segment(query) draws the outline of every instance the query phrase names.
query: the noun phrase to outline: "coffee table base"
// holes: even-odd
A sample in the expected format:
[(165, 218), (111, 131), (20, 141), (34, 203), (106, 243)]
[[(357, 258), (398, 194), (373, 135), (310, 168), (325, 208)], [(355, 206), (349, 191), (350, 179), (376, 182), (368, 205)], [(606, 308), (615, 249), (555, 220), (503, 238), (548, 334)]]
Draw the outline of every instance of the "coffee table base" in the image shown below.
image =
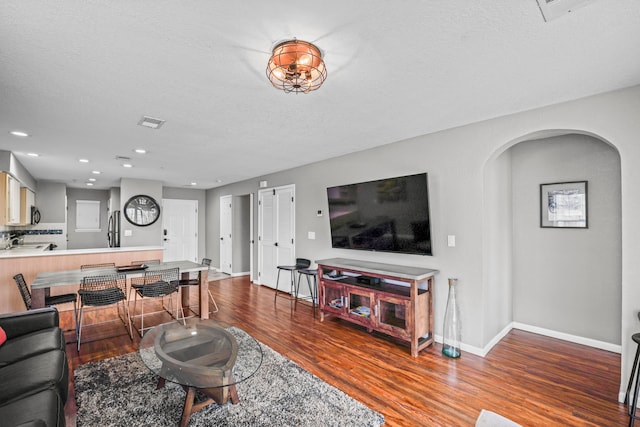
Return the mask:
[[(235, 384), (227, 386), (210, 388), (198, 388), (186, 386), (182, 386), (186, 393), (185, 402), (179, 427), (187, 427), (191, 415), (214, 403), (221, 404), (225, 404), (230, 400), (232, 404), (237, 404), (239, 401)], [(196, 391), (199, 391), (209, 398), (196, 404)], [(166, 380), (163, 378), (158, 378), (157, 389), (164, 387)]]

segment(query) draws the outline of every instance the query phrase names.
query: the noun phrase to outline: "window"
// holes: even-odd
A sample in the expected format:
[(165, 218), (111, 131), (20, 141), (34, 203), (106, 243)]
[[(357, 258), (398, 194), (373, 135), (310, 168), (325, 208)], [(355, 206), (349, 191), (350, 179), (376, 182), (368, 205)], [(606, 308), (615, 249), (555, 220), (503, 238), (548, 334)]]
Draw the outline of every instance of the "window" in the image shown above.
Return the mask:
[(76, 200), (76, 232), (100, 232), (100, 201)]

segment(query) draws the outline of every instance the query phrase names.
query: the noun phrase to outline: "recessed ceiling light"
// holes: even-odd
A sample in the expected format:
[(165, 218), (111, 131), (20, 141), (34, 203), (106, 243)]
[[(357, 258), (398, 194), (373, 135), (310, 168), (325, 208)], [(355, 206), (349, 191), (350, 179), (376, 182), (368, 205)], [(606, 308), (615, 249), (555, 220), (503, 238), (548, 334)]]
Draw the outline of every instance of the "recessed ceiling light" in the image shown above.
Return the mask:
[(21, 137), (27, 137), (30, 135), (27, 133), (22, 131), (18, 131), (17, 130), (13, 131), (10, 131), (9, 133), (14, 136)]
[(222, 183), (222, 180), (220, 179), (216, 179), (216, 181), (214, 182), (218, 183)]
[(133, 151), (139, 154), (145, 154), (148, 152), (144, 149), (142, 149), (138, 148), (140, 149), (136, 149)]
[(95, 184), (91, 182), (87, 182), (86, 185), (88, 186), (92, 186)]
[(101, 172), (96, 170), (92, 171), (92, 173), (97, 175), (100, 174), (101, 174)]
[(195, 186), (198, 184), (195, 182), (191, 182), (190, 184), (191, 186)]
[(84, 163), (88, 163), (89, 161), (88, 159), (82, 158), (78, 160), (79, 162)]
[(127, 163), (122, 164), (123, 167), (128, 168), (132, 168), (133, 166), (134, 165)]
[(154, 129), (158, 129), (159, 128), (164, 124), (165, 120), (151, 117), (147, 116), (143, 116), (138, 123), (138, 125)]
[(28, 156), (33, 157), (39, 157), (39, 154), (35, 153), (27, 153)]
[(88, 181), (93, 182), (97, 181), (96, 180), (96, 178), (89, 178)]

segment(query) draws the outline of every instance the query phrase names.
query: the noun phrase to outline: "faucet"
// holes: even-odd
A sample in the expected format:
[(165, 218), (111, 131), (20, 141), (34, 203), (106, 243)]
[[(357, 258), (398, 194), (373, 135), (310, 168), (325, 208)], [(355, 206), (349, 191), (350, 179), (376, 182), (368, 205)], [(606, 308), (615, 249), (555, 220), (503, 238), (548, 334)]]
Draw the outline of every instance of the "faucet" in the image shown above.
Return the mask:
[(19, 237), (13, 237), (15, 238), (11, 238), (10, 243), (10, 245), (8, 246), (12, 247), (20, 241)]

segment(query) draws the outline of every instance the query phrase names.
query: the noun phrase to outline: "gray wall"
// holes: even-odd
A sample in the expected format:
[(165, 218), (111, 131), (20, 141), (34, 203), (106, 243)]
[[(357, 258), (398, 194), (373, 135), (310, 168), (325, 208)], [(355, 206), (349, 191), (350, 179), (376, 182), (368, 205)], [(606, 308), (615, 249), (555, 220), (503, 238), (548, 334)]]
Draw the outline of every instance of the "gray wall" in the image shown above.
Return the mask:
[(10, 174), (20, 182), (22, 187), (27, 187), (35, 192), (37, 188), (37, 184), (35, 180), (25, 167), (21, 164), (13, 153), (9, 151), (0, 150), (0, 171), (8, 172)]
[(63, 183), (58, 183), (50, 181), (41, 181), (43, 180), (37, 182), (37, 190), (35, 198), (35, 203), (41, 213), (41, 223), (66, 223), (66, 185)]
[[(495, 334), (511, 322), (512, 262), (509, 257), (509, 208), (495, 202), (509, 187), (501, 182), (501, 176), (508, 178), (508, 158), (501, 158), (501, 170), (486, 172), (501, 154), (520, 142), (556, 135), (574, 133), (593, 135), (612, 144), (621, 154), (621, 186), (631, 191), (622, 201), (622, 286), (621, 333), (602, 338), (607, 343), (618, 343), (618, 336), (627, 337), (640, 328), (636, 315), (640, 289), (636, 284), (640, 273), (640, 251), (635, 243), (640, 239), (640, 223), (634, 219), (640, 207), (640, 198), (635, 197), (631, 189), (640, 187), (640, 174), (637, 170), (640, 148), (636, 138), (640, 133), (640, 86), (502, 117), (419, 137), (377, 148), (213, 189), (207, 191), (207, 211), (214, 213), (207, 218), (207, 253), (211, 255), (214, 265), (218, 262), (219, 220), (219, 196), (226, 194), (240, 195), (257, 191), (261, 180), (268, 180), (268, 188), (293, 183), (296, 187), (296, 255), (314, 260), (334, 256), (434, 268), (440, 271), (435, 280), (435, 333), (440, 336), (446, 300), (448, 276), (459, 278), (459, 301), (462, 307), (463, 345), (483, 352), (495, 338)], [(427, 171), (429, 175), (434, 256), (396, 255), (331, 249), (325, 190), (327, 186)], [(627, 340), (622, 340), (623, 360), (623, 377), (628, 375), (634, 350)], [(456, 235), (457, 247), (447, 247), (448, 234)], [(307, 240), (307, 231), (316, 231), (316, 240)], [(620, 270), (615, 268), (608, 272), (613, 278)], [(315, 215), (319, 208), (325, 213), (321, 218)], [(494, 218), (506, 218), (506, 226)], [(254, 226), (257, 231), (257, 206)], [(550, 329), (563, 326), (550, 324)], [(254, 267), (258, 262), (256, 250)]]
[[(67, 243), (67, 249), (82, 249), (107, 247), (108, 207), (108, 202), (110, 195), (109, 190), (102, 190), (67, 188), (66, 192), (67, 196), (68, 210), (67, 233), (68, 238)], [(100, 232), (76, 232), (76, 200), (91, 200), (100, 202)]]
[[(525, 142), (512, 147), (513, 207), (513, 314), (516, 322), (616, 344), (621, 344), (621, 218), (620, 157), (615, 149), (601, 141), (585, 135), (566, 135), (549, 139)], [(540, 207), (539, 184), (588, 180), (588, 229), (558, 229), (540, 228)]]
[(232, 197), (232, 263), (233, 273), (246, 273), (250, 271), (250, 195)]
[[(162, 208), (161, 210), (160, 217), (153, 225), (141, 227), (130, 223), (126, 218), (124, 214), (124, 204), (132, 197), (136, 195), (147, 195), (153, 197), (160, 206), (162, 202), (163, 191), (161, 182), (152, 180), (131, 179), (121, 178), (120, 194), (121, 226), (120, 242), (122, 247), (149, 246), (162, 246)], [(131, 230), (132, 236), (125, 235), (127, 230)]]
[(193, 200), (198, 200), (198, 252), (197, 257), (200, 259), (207, 257), (206, 252), (205, 235), (206, 237), (206, 195), (205, 190), (191, 189), (168, 187), (164, 187), (162, 199)]
[(512, 189), (512, 167), (511, 150), (507, 150), (492, 161), (487, 163), (485, 168), (484, 185), (485, 197), (483, 221), (483, 227), (490, 238), (483, 238), (483, 247), (482, 252), (485, 263), (483, 270), (483, 277), (484, 289), (482, 303), (485, 310), (483, 337), (488, 340), (499, 335), (513, 320), (512, 297), (512, 250), (513, 216), (511, 199)]

